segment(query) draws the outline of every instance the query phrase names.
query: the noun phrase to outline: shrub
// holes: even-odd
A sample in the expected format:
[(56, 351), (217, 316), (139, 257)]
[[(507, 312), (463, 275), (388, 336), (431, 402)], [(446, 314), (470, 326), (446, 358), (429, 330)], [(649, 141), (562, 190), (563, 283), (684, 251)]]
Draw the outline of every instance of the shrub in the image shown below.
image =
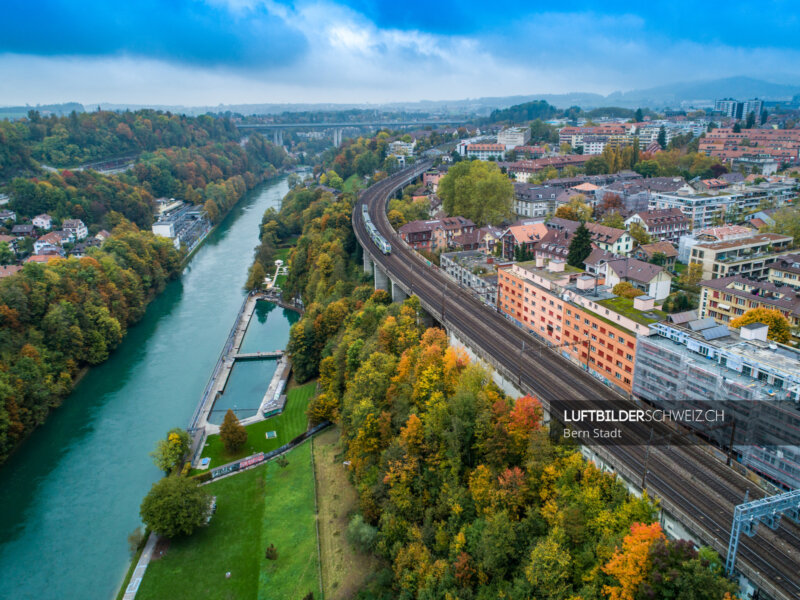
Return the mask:
[(278, 557), (277, 549), (275, 548), (273, 544), (269, 544), (271, 545), (266, 549), (265, 554), (265, 558), (269, 560), (276, 560)]
[(199, 483), (201, 483), (209, 481), (212, 479), (212, 475), (211, 471), (208, 471), (204, 472), (194, 476), (193, 479)]
[(357, 513), (351, 519), (347, 529), (347, 538), (351, 545), (360, 552), (365, 554), (371, 551), (375, 544), (378, 530), (363, 519), (362, 515)]

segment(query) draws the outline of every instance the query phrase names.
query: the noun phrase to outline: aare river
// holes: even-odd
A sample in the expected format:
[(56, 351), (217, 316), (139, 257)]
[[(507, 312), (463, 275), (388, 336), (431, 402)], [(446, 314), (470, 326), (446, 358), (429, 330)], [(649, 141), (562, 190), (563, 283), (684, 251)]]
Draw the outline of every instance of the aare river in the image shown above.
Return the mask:
[[(248, 267), (251, 263), (263, 212), (270, 206), (278, 207), (289, 186), (285, 177), (263, 185), (243, 198), (191, 259), (179, 281), (174, 281), (151, 303), (143, 319), (129, 330), (128, 335), (106, 363), (91, 369), (67, 399), (0, 470), (0, 598), (19, 600), (107, 600), (115, 595), (129, 563), (128, 534), (140, 525), (139, 504), (153, 482), (161, 476), (148, 454), (171, 427), (185, 427), (198, 402), (242, 302)], [(268, 317), (275, 327), (259, 327), (260, 347), (271, 350), (286, 347), (289, 315), (277, 306)]]

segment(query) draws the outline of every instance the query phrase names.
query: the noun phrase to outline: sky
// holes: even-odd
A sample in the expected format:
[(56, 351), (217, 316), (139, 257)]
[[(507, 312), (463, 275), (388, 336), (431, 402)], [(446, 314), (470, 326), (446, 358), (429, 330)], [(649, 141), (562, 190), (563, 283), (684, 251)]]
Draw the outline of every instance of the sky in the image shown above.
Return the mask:
[(535, 0), (500, 2), (393, 0), (310, 1), (248, 0), (81, 0), (5, 0), (0, 39), (0, 105), (46, 104), (60, 102), (201, 105), (302, 102), (378, 103), (390, 101), (439, 100), (542, 93), (593, 92), (605, 94), (671, 83), (743, 75), (784, 83), (800, 83), (800, 14), (795, 1), (727, 2), (722, 4), (680, 0), (664, 3), (572, 0), (568, 3), (542, 3)]

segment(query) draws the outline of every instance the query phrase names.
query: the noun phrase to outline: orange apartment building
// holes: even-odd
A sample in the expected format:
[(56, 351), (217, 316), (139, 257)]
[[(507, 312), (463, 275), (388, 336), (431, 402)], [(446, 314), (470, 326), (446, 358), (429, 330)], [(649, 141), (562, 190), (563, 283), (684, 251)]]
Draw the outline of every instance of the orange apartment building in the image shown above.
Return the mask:
[(564, 357), (587, 370), (594, 376), (623, 393), (630, 394), (632, 390), (637, 335), (650, 335), (649, 324), (665, 319), (665, 313), (655, 309), (653, 299), (643, 295), (633, 300), (615, 296), (608, 288), (583, 271), (566, 265), (562, 260), (551, 260), (545, 268), (543, 259), (515, 264), (498, 270), (498, 293), (497, 306), (502, 313), (535, 336), (545, 341)]

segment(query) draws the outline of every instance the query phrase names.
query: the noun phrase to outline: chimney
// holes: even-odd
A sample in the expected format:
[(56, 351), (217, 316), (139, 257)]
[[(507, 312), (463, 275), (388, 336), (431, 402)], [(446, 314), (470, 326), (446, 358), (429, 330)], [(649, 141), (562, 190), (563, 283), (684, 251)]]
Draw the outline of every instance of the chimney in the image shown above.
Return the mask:
[(757, 340), (767, 342), (768, 325), (760, 322), (753, 322), (755, 323), (748, 324), (741, 327), (739, 332), (742, 339), (749, 340)]
[(641, 311), (652, 310), (654, 309), (654, 304), (655, 300), (653, 297), (646, 295), (641, 295), (633, 298), (633, 305), (634, 309)]
[(541, 256), (536, 256), (535, 261), (536, 259), (536, 266), (537, 268), (541, 268), (544, 267), (544, 258)]
[(577, 280), (577, 288), (580, 290), (588, 290), (593, 288), (595, 284), (594, 278), (588, 275), (581, 275)]
[(565, 262), (560, 259), (551, 259), (548, 264), (547, 269), (551, 272), (565, 272)]

